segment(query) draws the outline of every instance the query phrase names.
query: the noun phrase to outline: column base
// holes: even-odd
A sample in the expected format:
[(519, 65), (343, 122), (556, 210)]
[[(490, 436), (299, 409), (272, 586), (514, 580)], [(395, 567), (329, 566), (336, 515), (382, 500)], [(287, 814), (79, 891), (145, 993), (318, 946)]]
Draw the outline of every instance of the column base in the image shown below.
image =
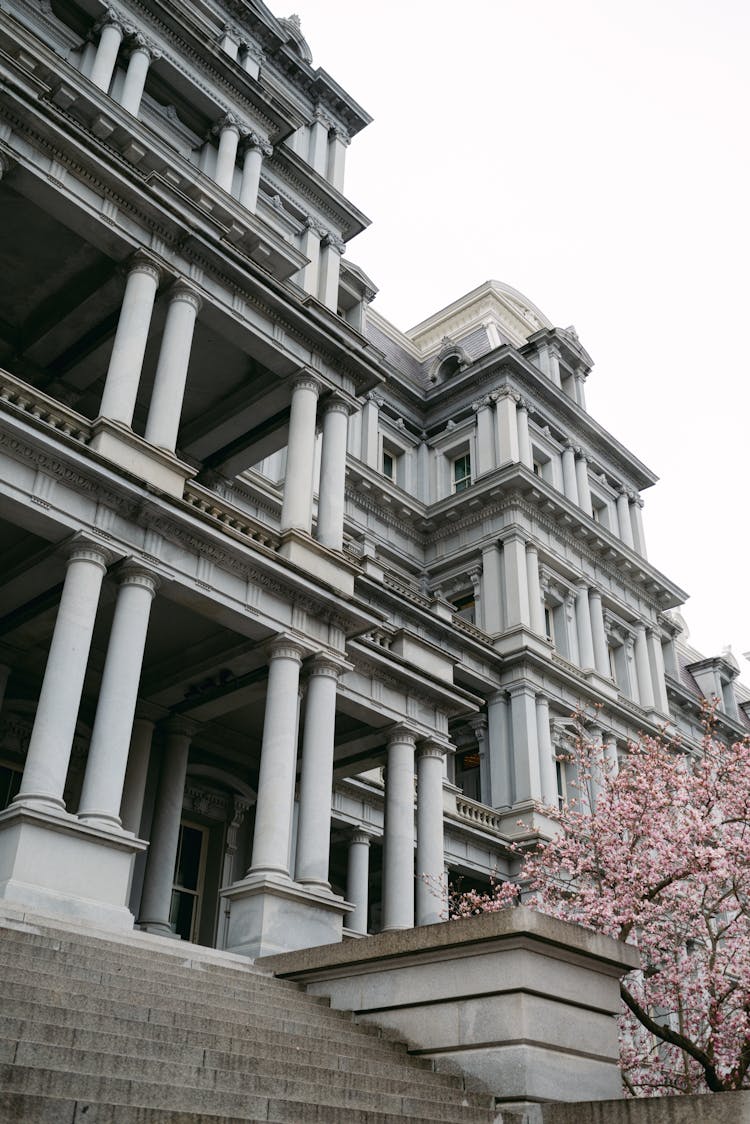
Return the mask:
[(349, 596), (353, 595), (355, 575), (359, 572), (359, 567), (348, 561), (340, 553), (323, 546), (303, 531), (291, 529), (282, 533), (280, 540), (279, 555), (304, 571), (307, 575), (324, 583)]
[(136, 928), (141, 931), (150, 933), (168, 939), (179, 941), (183, 938), (175, 932), (168, 923), (142, 921), (138, 920)]
[(343, 938), (343, 917), (353, 911), (354, 906), (332, 893), (301, 886), (282, 876), (259, 873), (253, 874), (221, 891), (221, 897), (228, 902), (230, 911), (226, 944), (226, 951), (253, 957), (341, 942)]
[(123, 424), (100, 416), (92, 425), (92, 436), (89, 446), (93, 451), (113, 462), (128, 472), (161, 491), (181, 499), (183, 495), (185, 482), (196, 474), (196, 470), (178, 459), (174, 454), (148, 443)]
[(135, 855), (146, 849), (147, 844), (131, 835), (82, 825), (76, 818), (65, 813), (57, 814), (35, 808), (13, 806), (0, 813), (0, 898), (40, 914), (93, 924), (105, 929), (126, 930), (133, 928), (134, 917), (127, 907)]

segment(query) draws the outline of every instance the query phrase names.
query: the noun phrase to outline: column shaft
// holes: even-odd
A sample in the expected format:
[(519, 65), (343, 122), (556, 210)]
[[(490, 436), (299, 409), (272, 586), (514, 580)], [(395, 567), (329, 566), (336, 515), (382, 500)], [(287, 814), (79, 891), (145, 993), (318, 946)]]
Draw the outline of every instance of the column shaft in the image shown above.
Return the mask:
[(534, 692), (528, 686), (511, 690), (511, 709), (513, 760), (514, 803), (541, 799), (540, 760), (537, 726), (536, 703)]
[(308, 157), (310, 164), (321, 176), (325, 176), (327, 170), (328, 152), (328, 126), (320, 120), (315, 120), (310, 127)]
[(623, 491), (618, 493), (616, 504), (617, 508), (617, 513), (620, 536), (625, 546), (633, 549), (634, 545), (630, 515), (630, 508), (627, 493)]
[(251, 212), (255, 212), (257, 203), (263, 158), (263, 152), (258, 145), (251, 144), (245, 149), (239, 197), (239, 202)]
[(130, 425), (132, 421), (155, 298), (160, 276), (158, 268), (148, 258), (137, 255), (129, 268), (124, 295), (100, 408), (100, 415)]
[(643, 557), (647, 557), (645, 534), (642, 517), (642, 510), (643, 502), (637, 495), (630, 504), (630, 511), (632, 522), (632, 527), (635, 550)]
[(413, 735), (407, 731), (395, 731), (392, 735), (388, 747), (385, 795), (385, 820), (383, 882), (383, 930), (412, 928), (414, 923), (414, 762), (415, 744)]
[(494, 542), (482, 548), (482, 611), (483, 615), (481, 627), (490, 635), (495, 635), (501, 632), (503, 625), (502, 602), (502, 586), (500, 552), (498, 544)]
[(593, 512), (588, 474), (588, 461), (584, 454), (580, 454), (576, 461), (576, 469), (577, 487), (580, 507), (588, 516), (592, 516)]
[(509, 628), (517, 625), (530, 626), (530, 608), (527, 567), (526, 562), (526, 545), (523, 539), (516, 536), (503, 541), (504, 605), (505, 627)]
[(542, 607), (538, 554), (537, 548), (532, 544), (526, 544), (526, 553), (527, 581), (529, 594), (530, 624), (531, 630), (540, 635), (544, 635), (544, 619)]
[(545, 804), (557, 808), (558, 794), (556, 763), (551, 739), (549, 705), (548, 700), (543, 695), (537, 695), (536, 703), (537, 735), (539, 750), (541, 797)]
[(293, 384), (289, 429), (288, 447), (281, 520), (281, 532), (294, 528), (309, 533), (311, 528), (312, 510), (313, 469), (315, 453), (316, 419), (319, 385), (312, 377), (301, 377)]
[(215, 180), (218, 186), (230, 194), (232, 190), (240, 133), (239, 126), (233, 123), (224, 125), (220, 129), (215, 174)]
[(337, 128), (329, 135), (328, 164), (327, 173), (329, 181), (336, 190), (343, 193), (345, 180), (345, 166), (346, 150), (350, 140)]
[(484, 401), (475, 407), (476, 411), (476, 448), (477, 456), (476, 475), (479, 476), (496, 468), (495, 441), (495, 435), (493, 431), (493, 418), (488, 399)]
[(138, 47), (131, 52), (120, 101), (123, 108), (135, 116), (139, 110), (151, 59), (151, 55), (149, 49), (145, 47)]
[(605, 678), (610, 678), (611, 674), (609, 659), (609, 654), (605, 631), (601, 596), (597, 589), (589, 589), (589, 605), (594, 656), (594, 666), (599, 675)]
[(140, 927), (165, 933), (171, 933), (170, 916), (172, 892), (177, 854), (190, 743), (195, 730), (194, 723), (175, 720), (168, 725), (153, 815), (150, 843), (141, 901), (139, 923)]
[(133, 724), (120, 811), (120, 817), (123, 829), (137, 835), (140, 829), (154, 727), (154, 722), (144, 718), (136, 717)]
[(575, 458), (575, 452), (572, 445), (566, 444), (563, 450), (562, 455), (563, 488), (564, 494), (570, 501), (577, 505), (579, 504), (578, 490), (576, 473)]
[(664, 715), (669, 715), (669, 703), (666, 688), (664, 663), (661, 639), (658, 633), (652, 630), (648, 630), (647, 637), (655, 703), (657, 710)]
[(120, 46), (123, 36), (123, 27), (117, 20), (110, 20), (101, 28), (100, 37), (90, 76), (91, 82), (106, 93), (109, 89)]
[(348, 849), (347, 882), (347, 900), (356, 907), (346, 920), (346, 928), (353, 932), (363, 935), (367, 935), (369, 887), (369, 864), (370, 836), (364, 831), (354, 831)]
[(150, 611), (157, 584), (153, 574), (134, 564), (124, 569), (116, 604), (90, 745), (78, 814), (81, 821), (108, 827), (120, 827), (119, 811), (121, 803)]
[(174, 452), (178, 432), (196, 317), (201, 305), (200, 297), (194, 291), (180, 282), (170, 297), (145, 432), (145, 441)]
[(417, 760), (418, 781), (417, 786), (416, 923), (420, 925), (433, 924), (445, 919), (446, 904), (443, 893), (445, 873), (444, 860), (443, 816), (443, 776), (444, 748), (429, 743), (419, 749)]
[(329, 239), (325, 241), (321, 248), (318, 296), (321, 303), (336, 313), (338, 306), (338, 296), (341, 254), (341, 250), (338, 244)]
[(65, 579), (24, 769), (21, 787), (15, 802), (64, 809), (63, 795), (101, 587), (109, 556), (103, 549), (82, 542), (71, 545)]
[(655, 704), (649, 659), (645, 625), (640, 623), (635, 626), (635, 659), (639, 698), (641, 706), (648, 710), (653, 709)]
[(302, 238), (301, 251), (309, 260), (296, 277), (301, 287), (308, 293), (317, 295), (320, 260), (320, 249), (322, 232), (320, 227), (310, 220), (305, 228)]
[(490, 791), (483, 799), (493, 807), (510, 807), (513, 801), (512, 790), (510, 733), (509, 726), (509, 706), (505, 693), (499, 692), (489, 698), (488, 705), (488, 725), (487, 748), (489, 756)]
[(344, 505), (348, 419), (348, 407), (345, 402), (335, 399), (326, 405), (323, 416), (320, 477), (317, 528), (316, 537), (321, 544), (331, 549), (340, 551), (343, 545)]
[(519, 462), (518, 427), (516, 416), (516, 401), (509, 393), (498, 398), (496, 405), (497, 423), (498, 462), (500, 466), (513, 462)]
[(302, 757), (297, 836), (296, 881), (330, 889), (328, 878), (330, 846), (330, 834), (337, 680), (340, 669), (338, 665), (322, 656), (314, 660), (307, 691)]
[[(279, 638), (271, 647), (259, 776), (251, 873), (275, 873), (289, 877), (290, 845), (297, 750), (297, 706), (301, 650), (293, 643)], [(330, 794), (327, 808), (330, 813)]]
[(587, 585), (583, 582), (578, 584), (576, 598), (576, 621), (580, 666), (584, 669), (595, 668), (595, 660), (588, 591)]
[(533, 458), (531, 442), (529, 430), (528, 411), (526, 405), (523, 401), (518, 404), (516, 416), (518, 431), (518, 440), (519, 458), (522, 464), (531, 469), (533, 465)]

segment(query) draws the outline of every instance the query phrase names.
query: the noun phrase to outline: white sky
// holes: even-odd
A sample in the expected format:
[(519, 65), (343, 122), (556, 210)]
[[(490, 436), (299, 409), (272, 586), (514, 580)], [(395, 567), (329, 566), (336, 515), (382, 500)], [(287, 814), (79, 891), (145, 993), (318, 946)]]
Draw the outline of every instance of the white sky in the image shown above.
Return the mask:
[(748, 144), (750, 5), (746, 0), (564, 0), (385, 0), (367, 5), (347, 0), (295, 0), (315, 64), (324, 67), (376, 120), (354, 139), (347, 158), (347, 194), (374, 222), (346, 251), (381, 289), (374, 307), (404, 330), (490, 277), (519, 288), (558, 326), (574, 325), (596, 365), (586, 385), (589, 411), (661, 477), (644, 495), (650, 560), (691, 595), (685, 613), (694, 646), (710, 655), (730, 643), (749, 683), (750, 617), (747, 576), (750, 536), (747, 502), (750, 343), (744, 336), (750, 299), (750, 160)]

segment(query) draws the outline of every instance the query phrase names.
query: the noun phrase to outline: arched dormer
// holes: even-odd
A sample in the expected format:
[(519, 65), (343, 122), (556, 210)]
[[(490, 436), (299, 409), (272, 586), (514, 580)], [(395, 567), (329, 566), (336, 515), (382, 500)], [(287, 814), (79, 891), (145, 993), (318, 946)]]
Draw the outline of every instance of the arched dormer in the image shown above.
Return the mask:
[(293, 14), (286, 18), (283, 18), (278, 21), (288, 36), (287, 41), (288, 44), (302, 60), (308, 64), (312, 64), (313, 57), (309, 46), (301, 31), (301, 23), (300, 18), (297, 14)]
[(451, 341), (448, 337), (444, 337), (441, 349), (431, 365), (429, 379), (431, 384), (435, 385), (447, 381), (458, 374), (468, 366), (470, 361), (468, 354), (460, 345)]

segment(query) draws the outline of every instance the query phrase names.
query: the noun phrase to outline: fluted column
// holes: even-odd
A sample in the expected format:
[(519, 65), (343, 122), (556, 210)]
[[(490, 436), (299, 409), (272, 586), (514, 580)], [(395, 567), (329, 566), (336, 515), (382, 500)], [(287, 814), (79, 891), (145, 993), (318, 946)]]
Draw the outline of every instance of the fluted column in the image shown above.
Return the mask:
[(212, 131), (218, 135), (218, 148), (214, 178), (218, 186), (227, 192), (231, 194), (241, 129), (240, 122), (231, 114), (226, 114), (214, 127)]
[(256, 212), (263, 158), (271, 155), (273, 151), (272, 146), (256, 133), (250, 132), (244, 141), (244, 148), (243, 167), (239, 195), (239, 202), (251, 212)]
[(545, 632), (540, 585), (538, 551), (535, 545), (531, 543), (526, 543), (526, 561), (528, 590), (530, 613), (530, 628), (536, 633), (543, 636)]
[(151, 834), (138, 923), (141, 928), (167, 935), (174, 935), (170, 923), (171, 900), (178, 846), (190, 744), (198, 728), (196, 723), (178, 716), (169, 720), (165, 727), (165, 742), (153, 814)]
[(120, 811), (120, 817), (123, 829), (137, 835), (140, 829), (154, 728), (154, 722), (136, 713), (132, 729)]
[(160, 272), (155, 262), (142, 251), (138, 251), (128, 265), (127, 280), (100, 408), (100, 415), (130, 426), (132, 421), (152, 317), (154, 302), (160, 278)]
[(351, 931), (363, 935), (367, 934), (369, 896), (369, 863), (371, 836), (368, 832), (356, 828), (352, 833), (349, 843), (347, 862), (347, 901), (356, 907), (346, 920), (346, 928)]
[(421, 743), (417, 753), (417, 786), (416, 921), (417, 925), (434, 924), (444, 919), (445, 903), (442, 892), (444, 885), (443, 779), (445, 746), (434, 742)]
[(504, 563), (503, 572), (505, 588), (504, 606), (507, 617), (504, 625), (508, 628), (518, 625), (530, 627), (530, 608), (527, 565), (526, 560), (526, 544), (521, 535), (515, 534), (503, 540), (503, 555)]
[(578, 449), (576, 463), (576, 476), (579, 501), (579, 505), (588, 516), (592, 516), (593, 512), (588, 474), (588, 461), (586, 455)]
[(195, 289), (180, 281), (171, 291), (145, 432), (146, 441), (174, 452), (178, 433), (190, 357), (195, 321), (202, 303)]
[(308, 375), (303, 375), (295, 379), (292, 388), (292, 395), (289, 428), (288, 448), (281, 519), (281, 530), (296, 529), (309, 533), (311, 528), (312, 508), (313, 471), (315, 452), (317, 402), (320, 386), (316, 379)]
[(540, 694), (536, 699), (537, 741), (538, 739), (541, 798), (546, 805), (557, 807), (558, 795), (556, 764), (551, 737), (549, 703), (546, 697)]
[(140, 677), (151, 606), (158, 584), (157, 576), (136, 561), (128, 561), (118, 575), (120, 583), (100, 689), (78, 813), (79, 819), (83, 822), (105, 827), (121, 827), (119, 815)]
[(575, 461), (575, 447), (568, 441), (566, 441), (562, 454), (563, 491), (565, 496), (572, 502), (577, 505), (579, 504), (578, 490)]
[(535, 692), (530, 686), (523, 685), (510, 689), (510, 705), (512, 729), (514, 803), (541, 799), (540, 763)]
[(77, 535), (67, 547), (67, 568), (20, 788), (13, 804), (65, 810), (63, 796), (102, 582), (112, 555), (102, 547)]
[(123, 23), (119, 17), (112, 9), (108, 9), (97, 25), (100, 30), (100, 36), (90, 76), (91, 82), (106, 93), (109, 89), (119, 50), (125, 31)]
[(138, 34), (132, 40), (133, 44), (128, 62), (128, 66), (120, 99), (120, 103), (125, 110), (137, 117), (140, 106), (150, 63), (161, 56), (161, 53), (153, 48), (142, 35)]
[(585, 582), (579, 582), (576, 588), (576, 621), (580, 666), (584, 669), (595, 667), (595, 661), (588, 592), (588, 588)]
[(611, 674), (608, 648), (605, 630), (601, 595), (598, 590), (591, 588), (589, 592), (589, 604), (595, 668), (599, 675), (605, 678), (610, 678)]
[(635, 627), (635, 659), (639, 698), (641, 706), (648, 710), (653, 709), (655, 704), (650, 668), (645, 624), (639, 622)]
[(347, 436), (349, 407), (343, 399), (332, 397), (323, 408), (321, 460), (317, 526), (316, 537), (322, 545), (338, 551), (342, 549), (343, 539)]
[(531, 469), (533, 465), (533, 459), (531, 442), (529, 430), (528, 409), (525, 399), (521, 398), (517, 404), (516, 418), (518, 431), (518, 445), (520, 462)]
[(618, 522), (620, 537), (625, 546), (634, 549), (634, 544), (630, 514), (630, 509), (627, 490), (621, 488), (618, 493), (616, 502)]
[[(257, 797), (251, 873), (274, 873), (289, 877), (291, 825), (295, 783), (298, 719), (296, 701), (298, 694), (302, 651), (298, 644), (286, 637), (278, 637), (271, 645)], [(327, 809), (330, 813), (330, 792)]]
[(318, 295), (320, 302), (336, 313), (338, 307), (338, 295), (341, 258), (345, 249), (345, 242), (328, 232), (321, 243)]
[(415, 738), (410, 729), (398, 727), (391, 732), (388, 747), (385, 793), (385, 811), (383, 877), (383, 930), (412, 928), (414, 924), (414, 770)]
[(328, 878), (329, 868), (331, 810), (332, 794), (337, 681), (345, 665), (341, 661), (323, 654), (313, 658), (307, 689), (299, 800), (299, 815), (297, 833), (296, 881), (330, 890)]

